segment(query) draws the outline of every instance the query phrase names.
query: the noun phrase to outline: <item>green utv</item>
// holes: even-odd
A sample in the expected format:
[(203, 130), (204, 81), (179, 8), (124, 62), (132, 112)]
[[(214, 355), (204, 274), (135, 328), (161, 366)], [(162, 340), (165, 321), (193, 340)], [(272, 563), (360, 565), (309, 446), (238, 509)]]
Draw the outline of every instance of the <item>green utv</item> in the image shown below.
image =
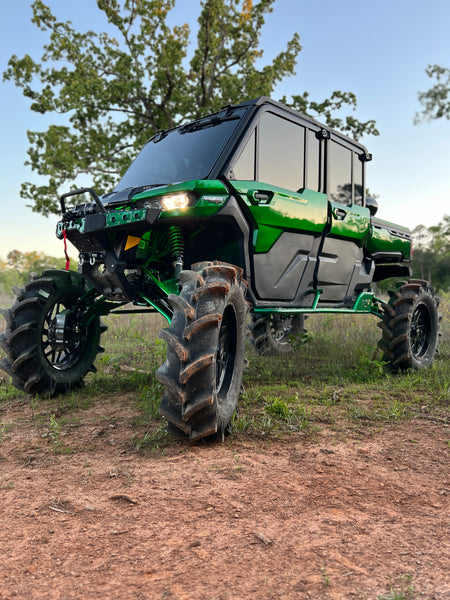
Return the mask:
[[(244, 365), (244, 350), (250, 327), (256, 352), (279, 353), (291, 350), (289, 335), (302, 331), (305, 313), (371, 313), (380, 319), (384, 357), (393, 368), (416, 369), (432, 364), (437, 349), (439, 315), (433, 289), (426, 281), (412, 280), (399, 286), (386, 303), (371, 292), (371, 283), (393, 277), (410, 277), (411, 239), (407, 229), (375, 218), (376, 202), (365, 196), (365, 165), (372, 157), (362, 145), (281, 104), (264, 97), (234, 106), (226, 106), (215, 114), (152, 136), (113, 191), (99, 198), (91, 188), (72, 191), (60, 197), (62, 218), (57, 227), (56, 237), (69, 240), (79, 250), (79, 272), (48, 270), (16, 292), (18, 298), (10, 310), (1, 311), (8, 324), (0, 342), (6, 356), (0, 365), (11, 377), (14, 385), (30, 394), (55, 395), (80, 387), (87, 372), (93, 370), (103, 328), (99, 318), (132, 302), (134, 312), (159, 311), (171, 325), (160, 333), (167, 346), (167, 356), (156, 377), (166, 387), (159, 410), (169, 423), (169, 430), (193, 440), (227, 430), (237, 405)], [(89, 202), (67, 206), (68, 198), (89, 193)]]

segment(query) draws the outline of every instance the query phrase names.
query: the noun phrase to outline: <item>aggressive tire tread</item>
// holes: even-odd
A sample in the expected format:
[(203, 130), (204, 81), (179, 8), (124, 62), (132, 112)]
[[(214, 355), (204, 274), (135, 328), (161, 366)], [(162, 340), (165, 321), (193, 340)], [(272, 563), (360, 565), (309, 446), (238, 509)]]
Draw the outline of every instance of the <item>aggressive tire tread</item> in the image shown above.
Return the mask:
[(248, 307), (245, 297), (247, 285), (242, 278), (242, 269), (223, 263), (207, 261), (193, 265), (191, 270), (180, 272), (181, 291), (179, 296), (169, 295), (169, 302), (174, 310), (171, 326), (161, 332), (161, 336), (167, 343), (166, 360), (157, 372), (156, 377), (165, 387), (165, 393), (160, 405), (160, 413), (169, 423), (169, 431), (193, 440), (209, 436), (220, 431), (224, 432), (229, 425), (236, 407), (241, 385), (244, 360), (244, 349), (246, 337), (246, 322)]
[(398, 289), (389, 291), (390, 298), (383, 319), (379, 324), (382, 331), (382, 338), (379, 342), (379, 346), (383, 352), (383, 359), (394, 369), (417, 369), (431, 365), (438, 351), (440, 316), (438, 312), (439, 299), (434, 295), (434, 289), (427, 281), (414, 279), (402, 284)]
[(96, 371), (93, 364), (96, 354), (100, 350), (99, 341), (103, 328), (98, 317), (93, 318), (88, 327), (80, 328), (71, 321), (63, 326), (71, 328), (72, 341), (66, 342), (65, 333), (63, 339), (58, 340), (52, 328), (57, 314), (63, 310), (70, 310), (86, 292), (84, 280), (79, 273), (56, 270), (45, 270), (41, 276), (28, 282), (24, 288), (15, 288), (16, 301), (10, 309), (3, 309), (0, 314), (6, 319), (6, 330), (0, 339), (0, 346), (7, 356), (0, 362), (0, 367), (11, 377), (13, 385), (29, 394), (52, 396), (82, 387), (84, 376), (90, 371)]

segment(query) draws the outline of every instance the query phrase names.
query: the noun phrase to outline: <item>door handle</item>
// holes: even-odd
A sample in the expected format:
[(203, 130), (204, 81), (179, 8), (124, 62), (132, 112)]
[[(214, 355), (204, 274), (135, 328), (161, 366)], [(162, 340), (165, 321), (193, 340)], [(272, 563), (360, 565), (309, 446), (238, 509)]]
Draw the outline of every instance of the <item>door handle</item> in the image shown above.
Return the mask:
[(274, 192), (267, 190), (250, 190), (247, 195), (253, 203), (258, 204), (269, 204), (272, 199), (274, 195)]
[(347, 213), (346, 211), (340, 208), (336, 208), (333, 212), (334, 216), (337, 220), (342, 220), (346, 217)]

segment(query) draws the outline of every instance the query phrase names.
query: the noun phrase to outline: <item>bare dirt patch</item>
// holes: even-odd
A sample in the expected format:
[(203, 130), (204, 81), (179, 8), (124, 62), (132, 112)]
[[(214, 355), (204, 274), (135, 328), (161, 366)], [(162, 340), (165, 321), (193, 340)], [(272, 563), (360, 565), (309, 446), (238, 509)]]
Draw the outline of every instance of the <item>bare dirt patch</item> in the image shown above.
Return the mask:
[(397, 598), (449, 599), (450, 593), (448, 430), (439, 423), (410, 421), (362, 435), (326, 428), (311, 437), (296, 434), (280, 439), (229, 437), (224, 443), (174, 444), (156, 452), (136, 453), (130, 442), (133, 432), (126, 402), (121, 413), (114, 407), (115, 420), (105, 417), (106, 406), (88, 410), (62, 434), (42, 426), (28, 403), (18, 402), (3, 407), (0, 452), (0, 598), (47, 599), (212, 599), (393, 598), (393, 592), (404, 594)]

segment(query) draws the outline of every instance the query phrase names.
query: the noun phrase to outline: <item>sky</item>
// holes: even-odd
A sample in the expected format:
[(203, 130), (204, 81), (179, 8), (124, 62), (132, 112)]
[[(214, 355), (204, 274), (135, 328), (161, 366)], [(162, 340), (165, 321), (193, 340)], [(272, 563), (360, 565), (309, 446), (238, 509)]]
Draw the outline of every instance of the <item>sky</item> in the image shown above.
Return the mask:
[[(450, 120), (441, 120), (414, 124), (414, 115), (421, 110), (417, 92), (426, 90), (432, 83), (424, 71), (430, 63), (450, 68), (450, 1), (439, 0), (275, 0), (273, 13), (267, 17), (261, 39), (264, 55), (263, 60), (268, 62), (282, 50), (295, 32), (300, 34), (302, 49), (297, 62), (296, 74), (279, 84), (272, 95), (274, 99), (308, 91), (312, 100), (324, 100), (335, 90), (355, 92), (358, 102), (355, 116), (361, 120), (375, 119), (380, 137), (367, 136), (361, 140), (373, 155), (373, 161), (368, 164), (367, 183), (370, 190), (378, 195), (379, 211), (377, 217), (412, 228), (418, 225), (432, 226), (440, 222), (450, 209), (447, 204), (450, 187), (450, 146), (446, 136), (450, 134)], [(27, 158), (27, 131), (46, 130), (53, 117), (38, 115), (29, 110), (29, 102), (14, 84), (0, 79), (0, 182), (0, 258), (4, 259), (10, 250), (16, 249), (22, 252), (38, 250), (54, 256), (63, 256), (62, 242), (55, 237), (56, 216), (47, 218), (33, 212), (20, 197), (20, 186), (23, 181), (38, 182), (37, 176), (24, 164)], [(31, 23), (31, 0), (0, 0), (0, 72), (4, 71), (12, 54), (40, 59), (47, 36)], [(95, 0), (45, 0), (60, 20), (70, 20), (81, 30), (104, 30), (105, 23)], [(189, 23), (194, 44), (200, 5), (199, 0), (177, 0), (170, 17), (170, 24)], [(69, 253), (76, 258), (76, 250), (72, 247)]]

